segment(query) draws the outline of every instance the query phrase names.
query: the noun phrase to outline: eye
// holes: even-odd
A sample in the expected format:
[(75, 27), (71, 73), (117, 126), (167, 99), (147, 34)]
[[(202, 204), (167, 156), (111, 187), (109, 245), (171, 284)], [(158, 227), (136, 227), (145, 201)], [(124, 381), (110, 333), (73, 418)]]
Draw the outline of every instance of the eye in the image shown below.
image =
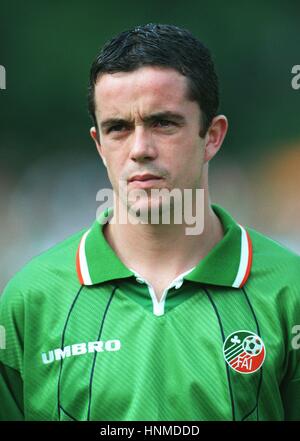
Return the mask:
[(123, 124), (117, 124), (112, 126), (107, 129), (107, 133), (115, 132), (119, 132), (125, 129), (127, 129), (127, 127)]
[(175, 124), (175, 123), (169, 120), (163, 119), (159, 120), (157, 120), (154, 124), (154, 125), (159, 127), (163, 127), (168, 128), (166, 127), (174, 126)]

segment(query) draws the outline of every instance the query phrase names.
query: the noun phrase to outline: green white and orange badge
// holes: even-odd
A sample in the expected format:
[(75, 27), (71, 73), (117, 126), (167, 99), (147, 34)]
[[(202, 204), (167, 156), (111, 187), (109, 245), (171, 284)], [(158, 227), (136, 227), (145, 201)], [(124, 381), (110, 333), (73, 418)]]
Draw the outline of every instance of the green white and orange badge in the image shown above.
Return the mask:
[(250, 331), (240, 330), (229, 335), (224, 342), (223, 349), (224, 358), (230, 367), (237, 372), (244, 374), (248, 374), (256, 372), (262, 365), (265, 359), (266, 351), (265, 346), (261, 338), (256, 334)]

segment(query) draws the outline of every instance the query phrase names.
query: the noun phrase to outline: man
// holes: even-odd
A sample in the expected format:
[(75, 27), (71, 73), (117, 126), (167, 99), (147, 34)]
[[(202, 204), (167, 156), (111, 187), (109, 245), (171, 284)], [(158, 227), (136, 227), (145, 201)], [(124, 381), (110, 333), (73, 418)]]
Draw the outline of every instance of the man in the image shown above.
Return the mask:
[[(82, 231), (36, 258), (10, 281), (1, 299), (0, 320), (5, 340), (0, 351), (1, 393), (1, 419), (52, 420), (286, 420), (300, 418), (300, 375), (297, 325), (300, 321), (300, 258), (254, 230), (242, 227), (223, 209), (210, 203), (208, 184), (208, 165), (221, 146), (227, 130), (227, 119), (218, 113), (218, 83), (210, 53), (190, 32), (174, 26), (149, 24), (123, 33), (107, 43), (92, 65), (89, 92), (89, 107), (94, 123), (91, 133), (108, 173), (114, 192), (114, 206), (102, 213), (89, 230)], [(200, 189), (205, 189), (201, 213), (204, 229), (198, 234), (188, 234), (186, 217), (180, 222), (163, 222), (163, 214), (168, 208), (172, 215), (183, 214), (180, 195), (195, 209), (199, 208)], [(144, 222), (151, 210), (156, 210), (158, 222)], [(179, 190), (172, 200), (166, 196), (174, 190)], [(165, 191), (161, 197), (155, 191)]]

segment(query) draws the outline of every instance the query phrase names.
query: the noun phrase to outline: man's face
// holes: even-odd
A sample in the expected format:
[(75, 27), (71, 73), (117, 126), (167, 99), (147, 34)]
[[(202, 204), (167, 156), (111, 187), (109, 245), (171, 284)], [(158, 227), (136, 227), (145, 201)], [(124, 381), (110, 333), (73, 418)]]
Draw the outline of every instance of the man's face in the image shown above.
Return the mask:
[[(98, 124), (100, 141), (97, 145), (99, 152), (106, 164), (109, 178), (117, 198), (123, 198), (118, 188), (124, 189), (126, 185), (129, 194), (128, 205), (135, 205), (135, 209), (148, 209), (158, 202), (151, 197), (150, 189), (179, 189), (179, 190), (200, 188), (200, 182), (204, 158), (205, 140), (199, 136), (201, 116), (198, 103), (191, 101), (187, 98), (187, 79), (175, 70), (170, 68), (150, 67), (146, 66), (132, 72), (123, 72), (111, 74), (104, 74), (98, 81), (95, 87), (96, 116)], [(147, 192), (147, 196), (138, 200), (134, 195), (142, 188)], [(138, 175), (136, 179), (131, 179)]]

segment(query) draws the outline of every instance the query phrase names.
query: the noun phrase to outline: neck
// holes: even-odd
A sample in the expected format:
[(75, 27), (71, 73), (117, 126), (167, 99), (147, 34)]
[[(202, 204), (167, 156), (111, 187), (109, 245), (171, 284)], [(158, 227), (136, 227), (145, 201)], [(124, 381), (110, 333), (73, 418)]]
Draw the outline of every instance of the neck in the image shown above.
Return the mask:
[(207, 255), (210, 250), (220, 241), (223, 236), (222, 226), (218, 218), (211, 207), (209, 198), (208, 191), (204, 191), (204, 198), (203, 211), (204, 228), (201, 234), (194, 235), (186, 234), (186, 228), (192, 227), (184, 223), (180, 224), (135, 224), (129, 223), (123, 224), (115, 222), (107, 224), (104, 231), (107, 240), (122, 262), (128, 267), (144, 275), (159, 271), (163, 273), (167, 271), (170, 277), (174, 277), (188, 270), (194, 266)]

